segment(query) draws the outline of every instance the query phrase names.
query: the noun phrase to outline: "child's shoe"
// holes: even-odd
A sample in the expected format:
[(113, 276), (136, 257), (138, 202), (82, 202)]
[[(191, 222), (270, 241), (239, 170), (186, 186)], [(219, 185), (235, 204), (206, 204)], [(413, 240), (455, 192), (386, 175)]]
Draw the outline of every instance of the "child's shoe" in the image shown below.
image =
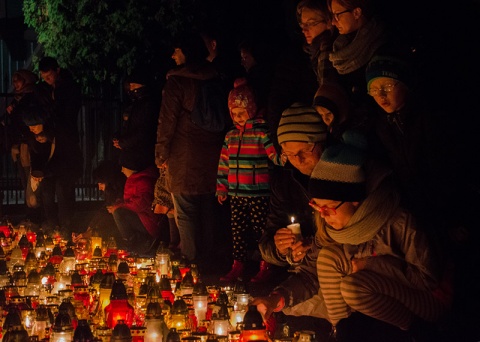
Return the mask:
[(250, 282), (261, 283), (267, 282), (272, 278), (273, 272), (271, 269), (271, 265), (270, 264), (263, 260), (260, 262), (260, 266), (259, 271), (254, 277), (250, 279)]

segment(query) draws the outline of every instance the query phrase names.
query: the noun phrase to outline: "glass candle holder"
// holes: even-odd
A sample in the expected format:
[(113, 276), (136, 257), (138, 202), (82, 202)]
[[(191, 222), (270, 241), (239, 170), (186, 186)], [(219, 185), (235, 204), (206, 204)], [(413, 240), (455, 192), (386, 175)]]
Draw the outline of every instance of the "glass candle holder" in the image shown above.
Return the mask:
[(212, 323), (213, 333), (218, 336), (227, 336), (230, 330), (230, 324), (229, 320), (225, 319), (214, 319)]
[(236, 300), (234, 306), (234, 310), (239, 311), (247, 310), (250, 298), (249, 294), (247, 293), (237, 293), (236, 296)]
[(208, 295), (193, 295), (193, 305), (195, 312), (195, 317), (196, 315), (198, 321), (200, 321), (206, 319), (207, 308), (208, 304)]
[(73, 328), (66, 328), (58, 329), (54, 328), (51, 333), (50, 342), (69, 342), (73, 340)]

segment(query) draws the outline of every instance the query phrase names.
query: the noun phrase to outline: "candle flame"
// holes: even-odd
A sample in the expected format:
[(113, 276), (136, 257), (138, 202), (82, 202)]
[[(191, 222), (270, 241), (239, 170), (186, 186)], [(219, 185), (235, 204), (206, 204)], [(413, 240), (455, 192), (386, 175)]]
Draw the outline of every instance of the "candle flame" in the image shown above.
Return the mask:
[(291, 223), (293, 224), (295, 221), (295, 217), (293, 216), (291, 216)]

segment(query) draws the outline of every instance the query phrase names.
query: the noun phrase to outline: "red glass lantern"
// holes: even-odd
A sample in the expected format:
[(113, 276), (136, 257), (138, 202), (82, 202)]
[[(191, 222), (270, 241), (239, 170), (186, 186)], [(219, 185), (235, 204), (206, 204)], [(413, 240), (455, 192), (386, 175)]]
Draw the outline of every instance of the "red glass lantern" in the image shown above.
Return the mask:
[(116, 279), (113, 285), (110, 297), (110, 303), (106, 306), (104, 310), (106, 319), (107, 326), (111, 329), (115, 327), (119, 321), (123, 321), (128, 327), (132, 327), (134, 316), (134, 309), (132, 305), (128, 302), (128, 297), (125, 286), (121, 279)]

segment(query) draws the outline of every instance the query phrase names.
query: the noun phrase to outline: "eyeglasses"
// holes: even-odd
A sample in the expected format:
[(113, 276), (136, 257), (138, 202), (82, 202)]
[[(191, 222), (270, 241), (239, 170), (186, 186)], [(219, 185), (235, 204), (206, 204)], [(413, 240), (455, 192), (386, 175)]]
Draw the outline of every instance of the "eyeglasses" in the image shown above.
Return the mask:
[(302, 150), (295, 154), (294, 153), (282, 151), (281, 156), (283, 158), (288, 158), (297, 157), (303, 159), (307, 156), (311, 155), (314, 151), (316, 147), (317, 143), (316, 142), (310, 150)]
[(320, 20), (318, 21), (310, 21), (305, 23), (299, 22), (299, 26), (300, 26), (302, 30), (307, 30), (320, 24), (321, 23), (326, 23), (326, 21), (324, 20)]
[(340, 12), (336, 13), (332, 13), (332, 17), (334, 20), (338, 22), (339, 20), (339, 16), (342, 14), (353, 11), (351, 10), (347, 10)]
[(336, 207), (332, 208), (325, 206), (320, 206), (315, 203), (312, 198), (312, 200), (309, 203), (310, 206), (315, 210), (319, 212), (325, 216), (333, 216), (337, 214), (337, 212), (336, 210), (345, 203), (344, 201), (340, 202)]
[(386, 94), (392, 92), (394, 88), (398, 83), (399, 82), (392, 84), (387, 84), (383, 86), (380, 88), (370, 88), (368, 92), (369, 95), (374, 97), (380, 95), (380, 93)]

